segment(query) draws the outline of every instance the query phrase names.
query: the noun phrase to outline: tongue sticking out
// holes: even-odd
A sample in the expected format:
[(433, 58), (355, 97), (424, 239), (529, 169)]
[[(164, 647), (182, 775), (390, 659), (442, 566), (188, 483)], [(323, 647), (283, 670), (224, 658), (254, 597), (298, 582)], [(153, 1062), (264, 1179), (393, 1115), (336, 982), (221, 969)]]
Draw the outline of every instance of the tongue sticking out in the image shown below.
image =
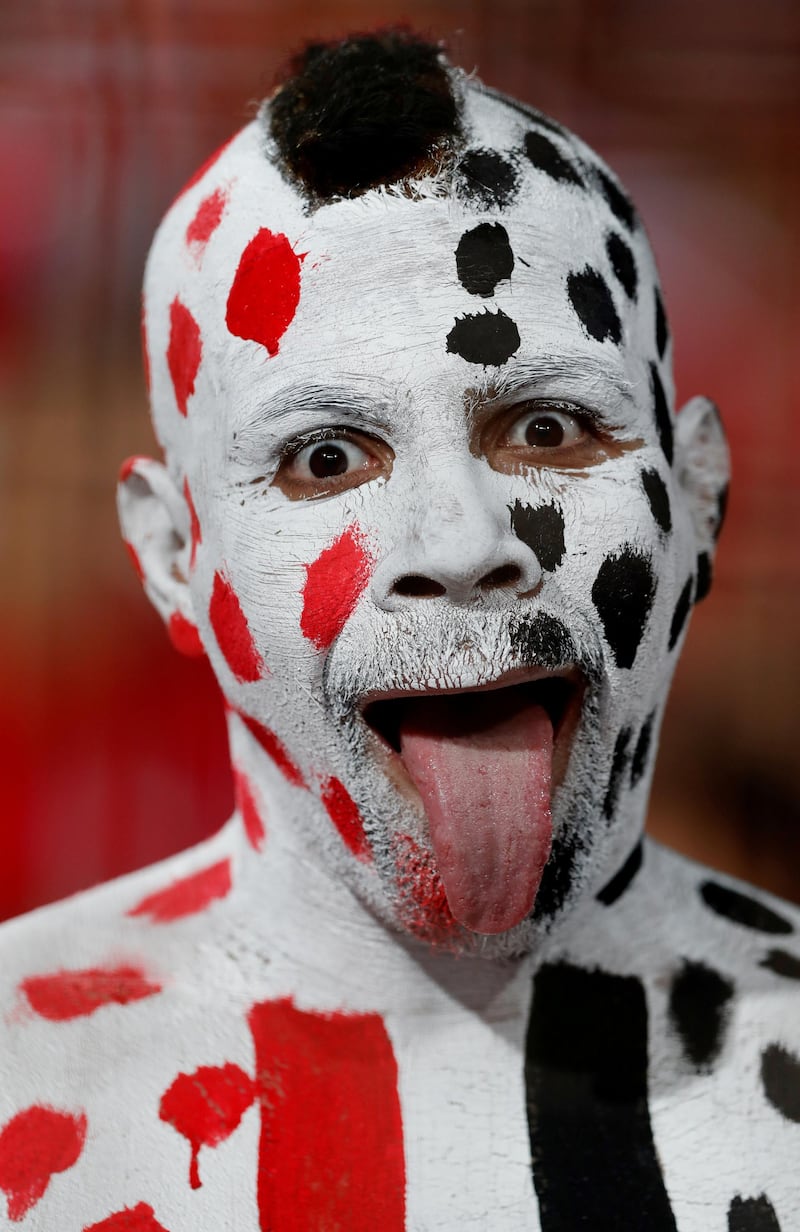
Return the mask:
[(429, 823), (431, 839), (451, 912), (462, 925), (479, 934), (497, 934), (514, 926), (530, 914), (551, 845), (552, 834), (550, 809), (553, 739), (552, 722), (542, 706), (523, 703), (509, 714), (507, 690), (452, 696), (422, 698), (407, 705), (400, 728), (401, 754), (407, 770), (421, 796)]

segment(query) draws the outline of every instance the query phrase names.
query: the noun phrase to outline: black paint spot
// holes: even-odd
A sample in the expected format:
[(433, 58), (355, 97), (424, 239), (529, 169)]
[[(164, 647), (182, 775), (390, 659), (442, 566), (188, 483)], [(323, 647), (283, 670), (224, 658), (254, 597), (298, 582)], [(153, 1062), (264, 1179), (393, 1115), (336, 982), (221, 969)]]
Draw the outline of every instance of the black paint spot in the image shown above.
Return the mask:
[(635, 786), (640, 780), (645, 770), (650, 749), (653, 725), (655, 718), (655, 710), (648, 717), (642, 727), (636, 744), (631, 764), (631, 775), (630, 779), (631, 787)]
[(638, 281), (638, 274), (632, 251), (625, 241), (616, 232), (610, 232), (606, 240), (606, 249), (608, 257), (615, 275), (625, 291), (629, 299), (636, 300)]
[(697, 578), (694, 599), (695, 604), (703, 600), (708, 594), (711, 588), (713, 578), (713, 574), (710, 555), (707, 553), (702, 553), (698, 555), (696, 562)]
[(721, 490), (717, 499), (717, 516), (714, 536), (715, 542), (719, 538), (724, 524), (727, 512), (729, 493), (729, 485), (725, 484)]
[(670, 991), (669, 1018), (681, 1041), (686, 1058), (698, 1070), (708, 1070), (721, 1051), (728, 1015), (728, 1006), (734, 991), (732, 983), (717, 972), (701, 963), (685, 960), (681, 969), (675, 974)]
[(663, 360), (669, 338), (669, 334), (665, 310), (662, 297), (657, 286), (654, 293), (655, 299), (656, 343), (659, 358)]
[(755, 1198), (744, 1199), (737, 1195), (732, 1199), (728, 1212), (728, 1232), (782, 1232), (774, 1208), (764, 1193)]
[(800, 1060), (779, 1044), (771, 1044), (763, 1051), (761, 1061), (761, 1076), (766, 1097), (776, 1110), (787, 1119), (800, 1124)]
[(634, 208), (630, 200), (626, 195), (607, 173), (597, 166), (595, 170), (596, 177), (605, 198), (612, 211), (628, 230), (632, 232), (636, 221)]
[(575, 168), (543, 133), (530, 130), (525, 137), (525, 152), (528, 158), (535, 167), (557, 181), (574, 184), (584, 188), (584, 181)]
[(671, 509), (667, 487), (658, 471), (654, 469), (649, 469), (641, 472), (641, 482), (649, 503), (654, 519), (664, 534), (670, 533), (672, 526)]
[(647, 1005), (640, 980), (560, 964), (543, 966), (536, 977), (526, 1048), (525, 1077), (533, 1172), (542, 1232), (577, 1232), (578, 1228), (623, 1232), (644, 1228), (651, 1232), (677, 1232), (655, 1147), (648, 1106)]
[(633, 665), (654, 601), (656, 585), (650, 560), (629, 546), (625, 546), (616, 554), (611, 554), (602, 563), (592, 589), (592, 599), (600, 617), (606, 637), (618, 667), (628, 668)]
[(622, 866), (615, 875), (596, 896), (597, 901), (606, 906), (610, 906), (620, 898), (632, 882), (642, 865), (643, 859), (643, 845), (640, 841), (634, 848)]
[(713, 881), (707, 880), (700, 884), (699, 891), (706, 905), (717, 914), (735, 923), (753, 930), (773, 935), (790, 935), (794, 930), (791, 922), (760, 901), (742, 892)]
[(497, 99), (526, 118), (534, 121), (537, 125), (563, 137), (567, 140), (571, 139), (572, 135), (562, 124), (532, 106), (480, 83), (473, 83), (481, 92)]
[(551, 572), (561, 564), (565, 553), (564, 522), (562, 512), (553, 503), (533, 508), (528, 506), (517, 500), (513, 507), (509, 508), (512, 529), (519, 539), (533, 551), (542, 569)]
[(536, 897), (532, 918), (536, 921), (551, 919), (560, 911), (572, 887), (578, 848), (577, 838), (573, 835), (568, 837), (557, 835), (553, 841), (549, 857), (545, 866)]
[(652, 362), (649, 367), (655, 420), (661, 448), (669, 464), (672, 464), (674, 453), (674, 446), (673, 425), (665, 393), (658, 370)]
[(561, 621), (545, 612), (540, 611), (531, 617), (524, 617), (512, 621), (510, 628), (510, 639), (514, 651), (525, 666), (540, 666), (553, 671), (574, 663), (577, 656), (574, 640), (568, 629)]
[(759, 965), (787, 979), (800, 980), (800, 959), (782, 949), (771, 949)]
[(684, 628), (692, 604), (692, 591), (694, 580), (691, 575), (684, 585), (677, 602), (674, 610), (670, 627), (668, 646), (669, 651), (673, 650)]
[(617, 805), (623, 777), (627, 768), (629, 757), (628, 748), (632, 734), (630, 728), (623, 728), (619, 733), (615, 743), (610, 774), (603, 806), (603, 815), (609, 821), (613, 816)]
[(486, 297), (492, 295), (498, 283), (510, 277), (514, 267), (514, 258), (506, 229), (500, 223), (482, 223), (462, 234), (455, 253), (458, 277), (463, 287), (471, 294)]
[(517, 167), (506, 157), (491, 149), (475, 149), (466, 153), (460, 162), (457, 171), (456, 190), (459, 196), (478, 208), (503, 210), (512, 202), (518, 189), (520, 177)]
[(567, 280), (567, 291), (571, 304), (588, 335), (599, 342), (609, 339), (615, 344), (619, 344), (621, 337), (621, 327), (612, 296), (607, 284), (599, 272), (588, 266), (578, 273), (569, 273)]
[(516, 324), (501, 309), (493, 313), (487, 309), (481, 313), (468, 315), (457, 319), (447, 338), (447, 351), (459, 355), (468, 362), (485, 366), (498, 366), (504, 364), (518, 349), (521, 341)]

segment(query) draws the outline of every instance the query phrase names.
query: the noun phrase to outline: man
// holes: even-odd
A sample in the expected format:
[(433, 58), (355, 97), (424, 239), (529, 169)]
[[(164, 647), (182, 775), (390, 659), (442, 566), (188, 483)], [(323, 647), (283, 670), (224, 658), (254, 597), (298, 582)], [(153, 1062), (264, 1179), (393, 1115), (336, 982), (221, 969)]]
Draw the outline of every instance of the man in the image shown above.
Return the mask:
[(0, 1177), (10, 1224), (40, 1229), (386, 1229), (551, 1232), (578, 1228), (756, 1232), (797, 1227), (800, 1069), (798, 912), (641, 841), (656, 735), (691, 606), (707, 591), (728, 476), (724, 436), (713, 405), (695, 398), (673, 417), (669, 336), (651, 252), (632, 205), (607, 167), (561, 126), (447, 67), (434, 48), (400, 33), (309, 48), (261, 114), (199, 172), (167, 215), (149, 257), (144, 306), (153, 411), (165, 463), (136, 458), (122, 470), (121, 524), (150, 596), (180, 649), (209, 655), (226, 696), (239, 808), (220, 835), (185, 855), (5, 927), (3, 946), (4, 1027)]

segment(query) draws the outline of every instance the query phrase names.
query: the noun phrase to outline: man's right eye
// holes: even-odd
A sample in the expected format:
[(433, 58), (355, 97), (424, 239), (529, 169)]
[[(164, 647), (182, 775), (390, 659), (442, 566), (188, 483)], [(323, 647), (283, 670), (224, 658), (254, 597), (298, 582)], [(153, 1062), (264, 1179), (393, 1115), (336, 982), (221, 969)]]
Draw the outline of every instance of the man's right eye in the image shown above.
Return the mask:
[(309, 499), (337, 494), (391, 471), (392, 454), (387, 445), (374, 439), (353, 435), (332, 435), (304, 443), (286, 452), (273, 483), (291, 499)]

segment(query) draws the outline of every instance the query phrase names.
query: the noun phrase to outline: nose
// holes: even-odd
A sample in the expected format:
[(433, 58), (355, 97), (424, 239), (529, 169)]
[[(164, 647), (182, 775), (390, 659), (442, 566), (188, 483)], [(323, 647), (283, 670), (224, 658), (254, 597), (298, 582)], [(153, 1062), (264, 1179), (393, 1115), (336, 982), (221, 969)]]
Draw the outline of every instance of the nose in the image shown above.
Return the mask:
[(452, 603), (467, 604), (479, 597), (506, 590), (517, 597), (536, 591), (543, 573), (534, 552), (513, 533), (508, 506), (481, 489), (472, 476), (444, 476), (440, 471), (426, 488), (424, 500), (417, 489), (414, 512), (409, 515), (387, 557), (376, 568), (372, 581), (373, 600), (382, 608), (389, 611), (415, 606), (419, 601), (446, 596)]

